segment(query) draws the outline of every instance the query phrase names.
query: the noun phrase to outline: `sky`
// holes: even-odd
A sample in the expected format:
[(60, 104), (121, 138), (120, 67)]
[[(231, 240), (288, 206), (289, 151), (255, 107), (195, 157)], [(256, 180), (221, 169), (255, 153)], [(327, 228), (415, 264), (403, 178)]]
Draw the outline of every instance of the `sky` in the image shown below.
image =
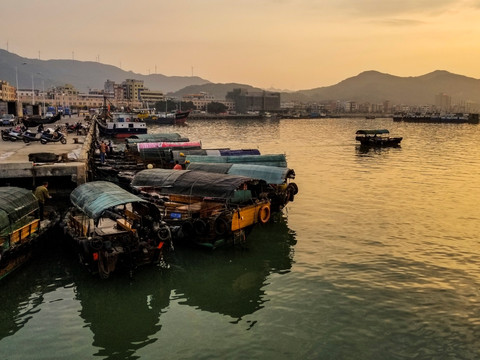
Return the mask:
[(82, 61), (96, 61), (145, 75), (157, 73), (169, 76), (197, 76), (215, 83), (242, 83), (266, 89), (303, 90), (332, 85), (365, 71), (374, 70), (397, 76), (419, 76), (437, 70), (444, 70), (469, 77), (480, 78), (480, 0), (174, 0), (1, 0), (0, 47), (23, 57), (45, 60), (54, 59), (72, 59)]

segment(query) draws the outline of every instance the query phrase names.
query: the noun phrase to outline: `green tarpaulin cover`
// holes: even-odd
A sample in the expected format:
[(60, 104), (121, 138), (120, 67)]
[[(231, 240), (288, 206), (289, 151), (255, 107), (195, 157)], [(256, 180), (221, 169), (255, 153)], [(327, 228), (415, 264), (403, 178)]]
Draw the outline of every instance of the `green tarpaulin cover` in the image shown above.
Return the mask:
[(0, 234), (4, 234), (12, 231), (15, 224), (22, 220), (26, 216), (35, 212), (38, 208), (38, 202), (31, 190), (15, 187), (0, 187)]
[(146, 201), (118, 186), (112, 183), (104, 181), (95, 181), (80, 185), (72, 191), (70, 197), (72, 204), (92, 219), (98, 219), (104, 211), (119, 205), (137, 202), (146, 202)]

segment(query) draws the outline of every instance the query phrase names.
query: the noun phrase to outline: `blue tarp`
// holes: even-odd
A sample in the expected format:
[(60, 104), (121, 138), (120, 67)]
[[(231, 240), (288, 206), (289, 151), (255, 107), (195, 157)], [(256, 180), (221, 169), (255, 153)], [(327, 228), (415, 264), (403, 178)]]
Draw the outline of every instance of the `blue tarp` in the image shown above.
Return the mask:
[(263, 180), (268, 184), (275, 184), (277, 185), (285, 183), (288, 178), (295, 179), (295, 174), (293, 170), (288, 168), (260, 165), (243, 164), (221, 163), (190, 163), (187, 168), (188, 170), (201, 171), (246, 176), (255, 179)]
[(190, 161), (190, 163), (198, 162), (207, 163), (234, 163), (256, 165), (274, 166), (281, 167), (287, 167), (286, 155), (282, 154), (271, 154), (267, 155), (252, 155), (230, 156), (212, 156), (190, 155), (186, 155), (186, 160)]

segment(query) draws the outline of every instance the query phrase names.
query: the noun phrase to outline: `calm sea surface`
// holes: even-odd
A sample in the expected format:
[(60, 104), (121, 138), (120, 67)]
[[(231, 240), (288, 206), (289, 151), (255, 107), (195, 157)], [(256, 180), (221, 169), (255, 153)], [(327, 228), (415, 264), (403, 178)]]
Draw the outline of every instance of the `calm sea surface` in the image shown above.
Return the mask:
[[(247, 249), (219, 249), (213, 252), (179, 247), (169, 260), (170, 268), (142, 268), (133, 279), (117, 277), (104, 281), (92, 277), (77, 265), (74, 255), (59, 246), (52, 246), (41, 256), (0, 283), (0, 359), (397, 359), (479, 359), (480, 350), (480, 125), (400, 124), (389, 119), (316, 119), (312, 120), (242, 121), (191, 121), (188, 127), (162, 127), (150, 132), (177, 132), (193, 140), (202, 140), (203, 147), (258, 148), (263, 154), (286, 153), (289, 166), (295, 170), (299, 194), (273, 222), (256, 228), (249, 237)], [(392, 135), (404, 136), (402, 147), (363, 152), (355, 144), (355, 131), (362, 128), (388, 128)]]

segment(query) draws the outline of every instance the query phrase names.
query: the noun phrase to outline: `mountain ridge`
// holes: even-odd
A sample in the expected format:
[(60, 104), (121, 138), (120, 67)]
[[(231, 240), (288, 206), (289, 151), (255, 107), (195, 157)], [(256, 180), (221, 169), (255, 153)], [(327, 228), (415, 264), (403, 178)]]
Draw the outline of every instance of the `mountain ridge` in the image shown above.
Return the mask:
[[(252, 91), (265, 91), (260, 88), (245, 84), (235, 83), (214, 83), (196, 76), (168, 76), (160, 74), (145, 75), (123, 70), (114, 66), (91, 61), (67, 60), (44, 60), (23, 58), (0, 48), (0, 78), (15, 86), (18, 78), (18, 88), (31, 88), (33, 81), (35, 88), (61, 86), (70, 83), (83, 93), (91, 89), (103, 89), (105, 81), (110, 80), (120, 83), (127, 79), (143, 80), (146, 87), (151, 90), (162, 91), (172, 96), (180, 97), (187, 94), (206, 92), (218, 99), (224, 99), (226, 94), (236, 88), (242, 88)], [(435, 94), (445, 93), (452, 97), (452, 102), (480, 102), (480, 80), (442, 70), (437, 70), (418, 76), (401, 77), (373, 70), (367, 70), (333, 85), (298, 91), (281, 91), (282, 102), (296, 101), (306, 103), (312, 102), (347, 101), (378, 103), (388, 101), (392, 104), (421, 105), (434, 103)]]

